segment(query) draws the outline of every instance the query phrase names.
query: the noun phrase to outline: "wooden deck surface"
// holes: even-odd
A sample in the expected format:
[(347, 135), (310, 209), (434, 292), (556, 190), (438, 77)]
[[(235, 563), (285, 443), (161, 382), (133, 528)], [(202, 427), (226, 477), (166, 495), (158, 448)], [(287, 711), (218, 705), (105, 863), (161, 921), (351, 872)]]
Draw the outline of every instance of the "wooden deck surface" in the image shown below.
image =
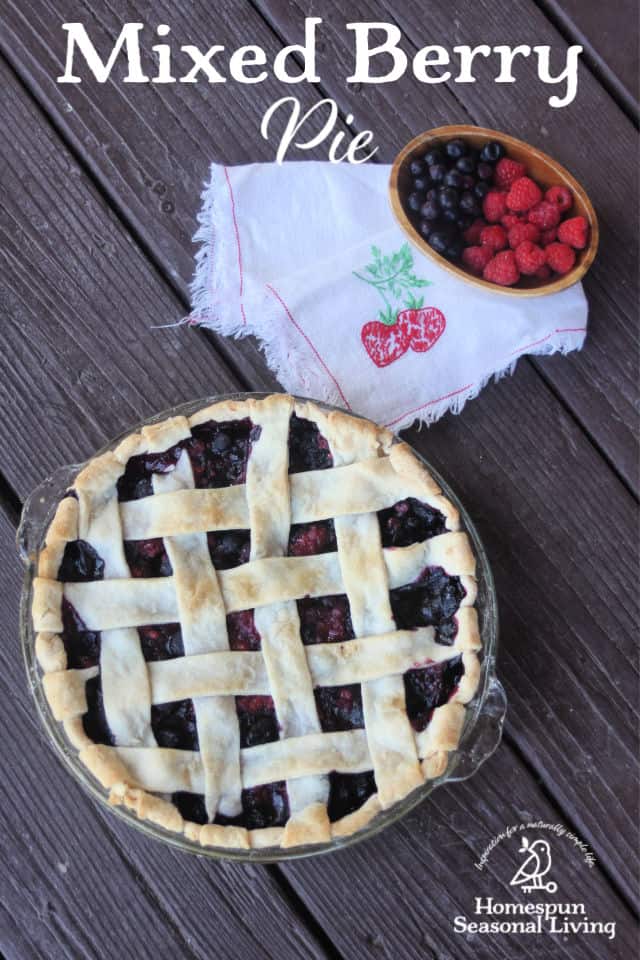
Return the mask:
[[(79, 958), (377, 958), (628, 958), (637, 948), (638, 875), (637, 444), (637, 71), (636, 4), (620, 0), (604, 8), (593, 0), (519, 0), (507, 6), (498, 0), (367, 1), (310, 6), (297, 0), (95, 3), (4, 0), (0, 13), (0, 272), (2, 348), (0, 352), (0, 624), (0, 704), (4, 797), (0, 809), (0, 960)], [(385, 162), (416, 132), (445, 123), (472, 122), (507, 130), (555, 155), (586, 187), (601, 219), (601, 250), (584, 286), (590, 303), (589, 338), (581, 354), (521, 360), (513, 378), (489, 387), (462, 412), (405, 435), (454, 484), (483, 537), (496, 578), (501, 618), (499, 672), (510, 702), (503, 745), (472, 780), (441, 789), (396, 826), (342, 853), (268, 867), (217, 863), (164, 848), (97, 807), (67, 774), (46, 742), (26, 682), (17, 636), (21, 567), (13, 544), (21, 504), (35, 485), (61, 464), (79, 462), (139, 418), (190, 398), (236, 389), (278, 388), (257, 347), (184, 327), (157, 329), (186, 315), (199, 194), (211, 160), (233, 163), (273, 159), (273, 147), (259, 137), (259, 120), (283, 89), (272, 79), (254, 86), (122, 85), (120, 65), (106, 84), (55, 85), (65, 54), (61, 22), (82, 20), (107, 51), (125, 21), (169, 24), (182, 43), (261, 44), (270, 59), (283, 44), (302, 40), (304, 16), (324, 17), (319, 64), (322, 86), (296, 86), (304, 107), (330, 95), (357, 129), (372, 128)], [(590, 915), (617, 921), (617, 938), (498, 936), (490, 939), (454, 934), (453, 916), (471, 912), (476, 895), (509, 900), (510, 861), (499, 847), (482, 875), (473, 865), (484, 848), (505, 826), (531, 819), (563, 824), (591, 846), (598, 863), (588, 870), (577, 856), (555, 859), (558, 899), (584, 902)], [(524, 61), (515, 84), (495, 84), (478, 60), (478, 83), (422, 86), (408, 74), (396, 84), (356, 88), (344, 84), (352, 61), (345, 21), (396, 21), (409, 54), (427, 43), (584, 45), (577, 98), (571, 106), (555, 112)], [(322, 146), (306, 156), (325, 158)]]

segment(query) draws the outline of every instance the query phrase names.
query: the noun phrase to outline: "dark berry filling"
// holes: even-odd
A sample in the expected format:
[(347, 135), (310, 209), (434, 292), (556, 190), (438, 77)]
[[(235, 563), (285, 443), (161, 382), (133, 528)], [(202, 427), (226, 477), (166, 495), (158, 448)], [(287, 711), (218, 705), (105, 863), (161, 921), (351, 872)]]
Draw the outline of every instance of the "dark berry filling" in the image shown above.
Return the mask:
[(420, 626), (436, 626), (436, 640), (445, 643), (452, 643), (457, 631), (457, 625), (453, 619), (466, 593), (458, 576), (448, 576), (442, 567), (427, 567), (414, 583), (390, 591), (390, 599), (394, 618), (399, 629), (410, 629)]
[(180, 625), (179, 623), (168, 623), (168, 624), (144, 626), (137, 628), (145, 661), (161, 661), (184, 656), (184, 649)]
[(285, 781), (262, 785), (243, 790), (241, 796), (243, 813), (233, 818), (217, 814), (214, 823), (221, 825), (228, 825), (245, 827), (250, 830), (271, 827), (284, 827), (290, 816), (288, 798)]
[(195, 794), (187, 792), (177, 792), (172, 795), (172, 802), (178, 809), (184, 820), (203, 825), (208, 822), (204, 796), (201, 794)]
[(464, 671), (461, 656), (449, 660), (409, 671), (404, 675), (404, 679), (407, 714), (414, 729), (419, 732), (427, 727), (434, 709), (447, 703), (457, 688)]
[(300, 619), (302, 641), (306, 645), (321, 643), (334, 643), (353, 639), (355, 635), (352, 624), (348, 599), (346, 595), (337, 595), (317, 598), (303, 598), (297, 601), (298, 612)]
[(344, 774), (333, 772), (329, 774), (329, 785), (328, 813), (331, 823), (336, 821), (360, 808), (370, 796), (377, 792), (373, 770), (362, 773), (354, 774)]
[(240, 744), (241, 748), (256, 746), (260, 744), (279, 740), (279, 728), (274, 703), (272, 697), (267, 695), (263, 696), (255, 695), (253, 696), (236, 696), (235, 700), (240, 730)]
[(104, 561), (90, 544), (83, 540), (76, 540), (67, 542), (58, 572), (58, 580), (62, 582), (86, 582), (104, 579)]
[(246, 477), (246, 467), (253, 443), (259, 439), (260, 428), (254, 426), (248, 417), (241, 420), (221, 422), (209, 421), (192, 428), (192, 436), (185, 446), (191, 461), (196, 488), (215, 488), (245, 483)]
[(229, 613), (226, 618), (229, 646), (232, 651), (256, 651), (261, 649), (261, 637), (255, 626), (254, 609)]
[(81, 669), (98, 665), (100, 657), (100, 632), (89, 631), (73, 606), (64, 596), (61, 605), (62, 622), (63, 628), (61, 637), (64, 645), (67, 657), (67, 668), (72, 669)]
[(169, 558), (166, 552), (162, 538), (155, 538), (146, 540), (124, 541), (124, 552), (132, 577), (137, 578), (150, 578), (171, 576), (173, 572)]
[(361, 688), (358, 683), (346, 686), (338, 687), (319, 687), (314, 690), (315, 700), (322, 731), (328, 733), (355, 729), (364, 727), (363, 710)]
[(210, 557), (216, 570), (226, 570), (248, 562), (250, 554), (250, 530), (229, 530), (222, 532), (207, 532), (207, 540)]
[(294, 413), (290, 418), (289, 441), (289, 474), (313, 470), (326, 469), (334, 465), (328, 442), (320, 432), (318, 426), (311, 421), (299, 417)]
[(100, 675), (88, 680), (85, 687), (87, 703), (88, 708), (82, 719), (84, 731), (89, 738), (95, 743), (113, 746), (115, 741), (107, 722), (104, 706)]
[(194, 706), (192, 699), (187, 699), (164, 704), (152, 705), (151, 710), (151, 726), (157, 742), (160, 747), (187, 750), (198, 751), (199, 747)]
[(333, 520), (327, 520), (318, 522), (294, 524), (290, 529), (287, 556), (306, 556), (322, 554), (337, 551), (337, 544)]
[(174, 471), (182, 450), (182, 444), (178, 444), (163, 452), (142, 454), (131, 457), (127, 462), (124, 472), (117, 482), (118, 497), (121, 502), (139, 499), (151, 495), (153, 491), (152, 480), (153, 474), (165, 474)]
[(395, 504), (389, 508), (378, 512), (382, 543), (382, 547), (402, 547), (421, 542), (446, 532), (446, 518), (437, 510), (414, 498), (409, 498)]

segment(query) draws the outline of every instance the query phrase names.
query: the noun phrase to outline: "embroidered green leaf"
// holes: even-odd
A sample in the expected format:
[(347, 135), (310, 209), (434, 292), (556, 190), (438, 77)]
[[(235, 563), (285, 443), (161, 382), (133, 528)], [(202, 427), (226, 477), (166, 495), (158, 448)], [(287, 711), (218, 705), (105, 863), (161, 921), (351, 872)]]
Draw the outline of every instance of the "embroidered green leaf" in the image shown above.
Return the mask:
[[(363, 267), (363, 274), (353, 270), (355, 276), (376, 289), (384, 302), (384, 308), (379, 315), (381, 322), (390, 325), (396, 322), (397, 311), (402, 307), (397, 304), (408, 291), (410, 300), (405, 299), (402, 305), (407, 306), (419, 303), (413, 296), (413, 290), (431, 285), (430, 281), (417, 276), (414, 271), (413, 254), (409, 245), (406, 241), (398, 250), (389, 254), (383, 254), (378, 246), (371, 246), (372, 261)], [(391, 302), (390, 297), (396, 302), (396, 306)], [(424, 302), (420, 298), (419, 305)]]

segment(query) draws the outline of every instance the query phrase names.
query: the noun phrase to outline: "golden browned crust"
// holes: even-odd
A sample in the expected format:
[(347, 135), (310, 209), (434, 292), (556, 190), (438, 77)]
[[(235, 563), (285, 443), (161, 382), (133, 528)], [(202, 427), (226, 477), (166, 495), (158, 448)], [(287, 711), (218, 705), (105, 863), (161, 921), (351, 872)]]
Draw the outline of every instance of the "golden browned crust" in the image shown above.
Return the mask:
[[(36, 655), (44, 673), (43, 687), (55, 718), (63, 723), (68, 740), (79, 750), (81, 762), (109, 793), (109, 803), (126, 807), (139, 817), (205, 846), (233, 849), (292, 847), (347, 837), (365, 828), (383, 808), (379, 793), (370, 797), (360, 809), (330, 824), (325, 803), (311, 803), (293, 814), (284, 828), (256, 830), (185, 821), (173, 803), (141, 787), (132, 776), (122, 751), (90, 742), (83, 728), (82, 715), (87, 711), (85, 684), (99, 669), (69, 670), (61, 634), (63, 585), (55, 580), (66, 545), (99, 518), (128, 459), (136, 454), (162, 451), (188, 437), (191, 427), (211, 419), (234, 419), (286, 405), (301, 417), (316, 420), (322, 433), (329, 434), (342, 463), (350, 464), (364, 448), (374, 451), (370, 466), (343, 467), (345, 477), (363, 474), (361, 483), (384, 483), (374, 457), (388, 457), (403, 492), (429, 502), (444, 514), (448, 533), (417, 546), (415, 564), (440, 565), (460, 576), (467, 595), (457, 614), (458, 632), (453, 651), (462, 655), (464, 674), (451, 702), (436, 709), (427, 730), (415, 736), (419, 766), (407, 766), (399, 755), (393, 795), (385, 797), (385, 807), (392, 806), (427, 780), (439, 777), (445, 772), (451, 752), (458, 748), (467, 703), (474, 695), (479, 684), (481, 642), (476, 611), (475, 559), (467, 535), (459, 531), (459, 514), (408, 445), (396, 442), (389, 431), (340, 411), (324, 411), (311, 401), (297, 401), (280, 394), (261, 400), (222, 401), (196, 412), (190, 418), (174, 417), (145, 427), (123, 439), (116, 448), (88, 462), (72, 485), (76, 495), (63, 498), (57, 508), (38, 559), (33, 596), (33, 618), (37, 626)], [(303, 570), (304, 564), (288, 564), (288, 558), (257, 560), (262, 588), (270, 582), (273, 563), (273, 591), (264, 601), (256, 596), (255, 580), (247, 569), (225, 572), (220, 581), (227, 609), (246, 609), (260, 602), (280, 602), (277, 584), (284, 576), (295, 584), (294, 593), (314, 596), (334, 592), (336, 574), (329, 554), (314, 571)], [(162, 508), (148, 514), (136, 503), (124, 506), (123, 515), (139, 539), (165, 535), (164, 531), (189, 532), (180, 528), (183, 498), (190, 495), (201, 502), (213, 530), (231, 516), (239, 525), (247, 523), (239, 489), (221, 495), (222, 504), (208, 491), (181, 491), (163, 494)], [(329, 763), (340, 769), (341, 743), (349, 743), (345, 769), (352, 770), (352, 742), (360, 744), (360, 737), (336, 738), (321, 734), (314, 738), (313, 763), (294, 750), (287, 771), (292, 777), (323, 771)], [(391, 585), (410, 569), (398, 551), (384, 551)], [(254, 778), (282, 773), (268, 748), (253, 772)], [(313, 476), (299, 475), (300, 504), (318, 497)], [(344, 509), (359, 511), (357, 498), (350, 489)], [(348, 654), (362, 656), (367, 645), (360, 639)], [(368, 761), (365, 738), (362, 764)], [(391, 752), (385, 763), (395, 763)]]

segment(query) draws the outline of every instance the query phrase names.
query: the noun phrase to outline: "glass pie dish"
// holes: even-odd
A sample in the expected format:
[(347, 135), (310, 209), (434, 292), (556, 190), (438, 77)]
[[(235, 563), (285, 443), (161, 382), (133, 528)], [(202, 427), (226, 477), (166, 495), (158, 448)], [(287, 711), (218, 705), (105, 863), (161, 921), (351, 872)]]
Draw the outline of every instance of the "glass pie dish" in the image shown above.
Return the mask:
[[(109, 803), (109, 794), (82, 763), (76, 750), (67, 739), (63, 728), (54, 717), (43, 688), (42, 674), (36, 658), (36, 639), (31, 616), (35, 574), (39, 557), (55, 508), (83, 465), (62, 467), (35, 490), (25, 505), (17, 542), (27, 569), (21, 607), (21, 637), (30, 686), (50, 740), (85, 789), (120, 816), (146, 833), (180, 848), (200, 855), (255, 862), (273, 861), (328, 852), (371, 835), (405, 814), (441, 783), (468, 778), (499, 744), (506, 705), (504, 692), (495, 675), (495, 664), (498, 624), (495, 591), (487, 558), (477, 533), (464, 509), (448, 486), (417, 452), (413, 451), (440, 485), (445, 495), (459, 511), (462, 525), (471, 541), (477, 562), (477, 610), (483, 650), (477, 691), (464, 712), (464, 725), (457, 750), (449, 753), (447, 766), (442, 775), (425, 781), (421, 786), (387, 809), (380, 812), (362, 828), (346, 836), (333, 836), (329, 842), (297, 845), (293, 848), (261, 846), (250, 850), (203, 845), (182, 835), (164, 829), (151, 821), (138, 819), (130, 810)], [(269, 396), (264, 394), (236, 394), (189, 402), (143, 421), (146, 426), (159, 423), (169, 417), (188, 417), (213, 403), (242, 403), (251, 399), (259, 401)], [(113, 450), (121, 441), (144, 425), (139, 424), (105, 447), (100, 453)], [(315, 403), (317, 415), (321, 416), (317, 408), (329, 411), (336, 409)], [(270, 401), (282, 405), (282, 398), (272, 397)], [(168, 589), (172, 581), (164, 581)], [(306, 403), (301, 397), (295, 402)]]

